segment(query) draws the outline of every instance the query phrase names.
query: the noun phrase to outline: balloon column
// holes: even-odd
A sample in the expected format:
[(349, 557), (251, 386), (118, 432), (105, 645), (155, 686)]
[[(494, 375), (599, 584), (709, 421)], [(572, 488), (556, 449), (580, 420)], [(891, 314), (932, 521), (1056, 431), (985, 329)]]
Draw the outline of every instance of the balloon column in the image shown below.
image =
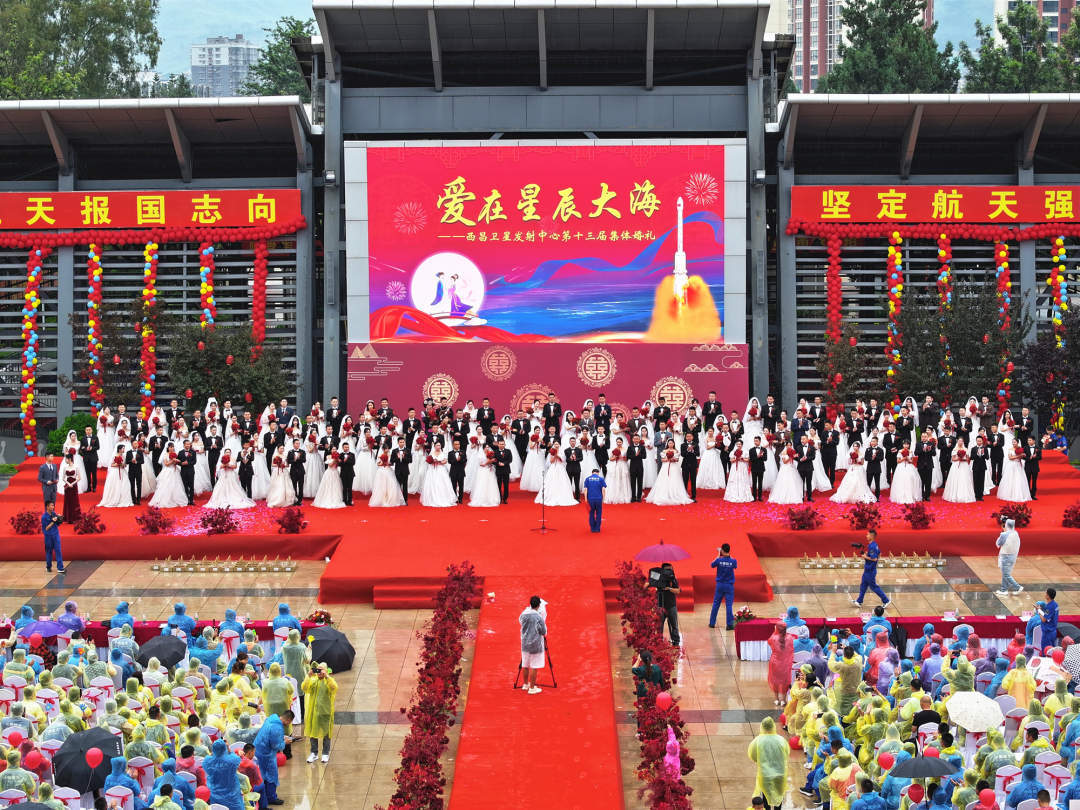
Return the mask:
[(842, 375), (836, 371), (834, 350), (842, 338), (842, 303), (843, 295), (841, 274), (842, 258), (842, 241), (839, 236), (830, 236), (827, 240), (828, 265), (826, 271), (826, 331), (825, 335), (827, 359), (829, 370), (829, 381), (828, 410), (831, 419), (835, 419), (838, 408), (843, 409), (837, 390), (842, 381)]
[(158, 244), (154, 242), (147, 242), (144, 247), (144, 266), (143, 315), (139, 326), (141, 339), (140, 369), (142, 375), (140, 413), (143, 419), (147, 419), (155, 404), (156, 378), (156, 335), (153, 314), (158, 292), (156, 287), (158, 262)]
[(212, 327), (216, 316), (216, 307), (213, 296), (214, 288), (214, 246), (208, 242), (203, 242), (200, 246), (200, 300), (202, 309), (200, 317), (200, 323), (203, 328)]
[(894, 231), (890, 234), (887, 258), (888, 312), (889, 322), (885, 352), (890, 364), (886, 372), (888, 389), (892, 394), (892, 404), (895, 411), (900, 401), (896, 376), (902, 366), (901, 351), (903, 344), (899, 326), (899, 317), (901, 312), (904, 283), (902, 246), (903, 240), (898, 231)]
[[(1011, 325), (1010, 309), (1011, 301), (1011, 286), (1009, 256), (1009, 247), (1007, 243), (998, 241), (995, 245), (996, 285), (998, 305), (998, 314), (999, 327), (1003, 332), (1008, 330)], [(1001, 382), (996, 393), (998, 404), (998, 416), (1000, 417), (1008, 407), (1011, 390), (1011, 376), (1013, 369), (1013, 363), (1007, 360), (1007, 354), (1003, 352), (1000, 363), (1001, 375)]]
[[(1063, 321), (1068, 308), (1067, 299), (1067, 283), (1065, 277), (1066, 250), (1064, 244), (1064, 237), (1060, 235), (1054, 239), (1051, 250), (1052, 267), (1047, 283), (1050, 288), (1052, 321), (1056, 347), (1060, 349), (1065, 348), (1065, 327)], [(1065, 426), (1064, 422), (1065, 402), (1061, 385), (1061, 376), (1054, 377), (1052, 372), (1049, 382), (1057, 382), (1051, 405), (1050, 427), (1053, 432), (1063, 436)]]
[(252, 333), (253, 343), (251, 359), (253, 363), (258, 357), (265, 339), (266, 286), (269, 254), (266, 239), (256, 241), (254, 248), (254, 262), (252, 312)]
[(39, 342), (37, 327), (41, 304), (39, 292), (44, 258), (49, 254), (50, 248), (35, 248), (29, 251), (27, 262), (27, 273), (22, 314), (22, 357), (20, 403), (20, 417), (26, 455), (31, 456), (36, 454), (37, 422), (34, 410), (35, 388), (37, 375)]
[(102, 307), (102, 267), (100, 261), (101, 255), (98, 245), (92, 242), (89, 246), (87, 257), (87, 306), (88, 328), (88, 382), (91, 411), (91, 415), (96, 418), (99, 410), (104, 404), (104, 393), (102, 385), (101, 338), (100, 318)]
[[(938, 238), (938, 259), (940, 263), (937, 281), (937, 286), (939, 298), (938, 313), (942, 328), (940, 332), (940, 340), (943, 350), (943, 374), (945, 378), (952, 377), (953, 373), (951, 362), (951, 348), (944, 328), (945, 316), (952, 309), (953, 295), (953, 276), (951, 270), (952, 251), (951, 246), (951, 240), (946, 233), (941, 233)], [(947, 379), (942, 387), (943, 392), (942, 403), (947, 409), (950, 401), (951, 387)]]

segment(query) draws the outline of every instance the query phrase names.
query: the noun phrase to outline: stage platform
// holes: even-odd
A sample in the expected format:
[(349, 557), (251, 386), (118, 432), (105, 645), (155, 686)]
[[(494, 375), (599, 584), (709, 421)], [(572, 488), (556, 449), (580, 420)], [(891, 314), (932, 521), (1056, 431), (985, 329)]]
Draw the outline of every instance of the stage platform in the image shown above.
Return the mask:
[[(681, 508), (634, 504), (604, 507), (603, 531), (596, 535), (588, 530), (586, 506), (546, 509), (547, 533), (539, 533), (541, 510), (530, 494), (513, 486), (509, 504), (496, 508), (425, 509), (414, 497), (406, 508), (371, 509), (364, 500), (345, 510), (303, 509), (310, 526), (300, 535), (279, 534), (274, 519), (280, 511), (262, 507), (240, 511), (241, 533), (209, 536), (199, 526), (200, 506), (168, 510), (177, 520), (171, 536), (141, 537), (135, 519), (144, 508), (101, 509), (107, 532), (97, 535), (76, 535), (69, 526), (62, 527), (64, 559), (139, 559), (234, 556), (329, 560), (320, 581), (321, 603), (372, 602), (379, 608), (427, 608), (449, 563), (469, 559), (482, 576), (529, 576), (594, 575), (603, 581), (608, 610), (615, 609), (615, 564), (660, 539), (683, 546), (692, 556), (675, 567), (683, 586), (682, 607), (712, 602), (714, 577), (709, 565), (719, 545), (727, 541), (739, 562), (735, 597), (740, 601), (769, 601), (773, 595), (758, 557), (781, 557), (850, 552), (850, 544), (864, 535), (849, 529), (845, 517), (850, 507), (831, 503), (823, 493), (813, 503), (826, 517), (825, 527), (809, 532), (788, 530), (784, 521), (788, 508), (766, 504), (728, 504), (718, 492), (699, 492), (699, 502)], [(979, 504), (946, 504), (936, 495), (930, 505), (937, 519), (932, 529), (914, 532), (900, 517), (900, 508), (885, 501), (880, 506), (885, 519), (878, 538), (886, 554), (996, 555), (994, 540), (999, 529), (990, 514), (1002, 505), (992, 495)], [(1034, 520), (1021, 534), (1024, 548), (1042, 554), (1072, 554), (1080, 545), (1080, 530), (1061, 528), (1063, 510), (1080, 497), (1080, 474), (1058, 453), (1043, 460), (1038, 501), (1030, 502)], [(32, 560), (42, 558), (41, 535), (15, 536), (8, 519), (23, 508), (40, 509), (41, 496), (36, 477), (40, 459), (24, 461), (0, 498), (0, 560)], [(84, 509), (91, 505), (91, 496), (82, 495)]]

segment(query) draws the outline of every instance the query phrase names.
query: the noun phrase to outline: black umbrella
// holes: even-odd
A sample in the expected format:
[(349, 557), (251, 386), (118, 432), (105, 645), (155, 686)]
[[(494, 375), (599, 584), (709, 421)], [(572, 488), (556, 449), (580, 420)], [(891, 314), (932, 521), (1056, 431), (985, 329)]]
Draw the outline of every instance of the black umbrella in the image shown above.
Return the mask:
[(311, 629), (308, 633), (312, 661), (326, 664), (335, 673), (351, 669), (355, 655), (355, 650), (345, 635), (329, 626), (322, 626)]
[[(1076, 642), (1080, 642), (1080, 627), (1071, 623), (1059, 623), (1058, 628), (1059, 636), (1063, 637), (1067, 636), (1072, 638)], [(1055, 639), (1055, 644), (1058, 642)]]
[[(105, 780), (111, 773), (110, 758), (123, 755), (121, 738), (113, 735), (109, 730), (98, 727), (72, 734), (63, 743), (52, 760), (55, 777), (55, 784), (71, 788), (83, 793), (103, 788)], [(86, 752), (93, 748), (98, 748), (103, 754), (102, 761), (92, 769), (86, 761)]]
[(136, 659), (141, 666), (146, 667), (151, 657), (156, 657), (164, 667), (171, 668), (184, 659), (188, 650), (186, 643), (178, 637), (170, 634), (155, 636), (140, 647)]
[(895, 765), (890, 771), (890, 775), (900, 778), (929, 778), (950, 775), (957, 772), (958, 768), (946, 760), (938, 757), (927, 757), (922, 756), (911, 758)]

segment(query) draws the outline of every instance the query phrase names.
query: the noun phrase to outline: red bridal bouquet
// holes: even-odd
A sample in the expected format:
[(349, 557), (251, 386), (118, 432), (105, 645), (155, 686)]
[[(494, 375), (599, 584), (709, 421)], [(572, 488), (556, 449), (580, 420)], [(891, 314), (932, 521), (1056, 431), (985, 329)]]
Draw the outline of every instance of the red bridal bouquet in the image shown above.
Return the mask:
[(231, 420), (230, 427), (234, 433), (238, 433), (240, 430), (240, 426), (238, 420)]
[(910, 450), (908, 449), (902, 449), (900, 454), (902, 458), (906, 460), (910, 455)]
[(857, 408), (857, 412), (860, 417), (865, 415), (865, 409), (863, 405), (859, 405)]
[(210, 410), (207, 414), (208, 421), (217, 421), (217, 412), (214, 410)]
[(387, 452), (383, 452), (379, 458), (379, 462), (381, 466), (389, 466), (389, 455)]
[(558, 449), (553, 446), (549, 450), (549, 454), (552, 459), (558, 459), (559, 457)]
[(370, 435), (366, 437), (366, 442), (369, 450), (373, 448), (375, 444), (375, 439)]
[(426, 440), (423, 434), (421, 434), (416, 437), (415, 443), (418, 449), (423, 449), (426, 445)]
[(675, 456), (675, 452), (672, 448), (665, 451), (665, 455), (668, 461), (673, 461)]
[(76, 452), (74, 448), (68, 450), (66, 454), (68, 458), (74, 458)]
[(581, 436), (581, 447), (586, 450), (589, 448), (590, 440), (588, 435)]
[(294, 432), (294, 428), (290, 426), (288, 427), (287, 427), (285, 432), (287, 436), (292, 436)]
[(618, 461), (621, 456), (620, 449), (616, 448), (611, 451), (610, 456), (611, 460)]
[(373, 403), (372, 405), (370, 405), (368, 409), (368, 413), (373, 417), (377, 415), (377, 412), (375, 407)]
[(425, 461), (430, 465), (436, 465), (436, 461), (433, 456), (429, 454), (429, 455), (426, 456)]
[(859, 459), (859, 452), (856, 450), (852, 450), (849, 455), (850, 463), (857, 463)]
[(737, 462), (738, 461), (742, 459), (743, 452), (742, 449), (736, 449), (734, 452), (734, 456)]
[(966, 459), (968, 453), (963, 449), (958, 449), (957, 454), (958, 460), (962, 461)]
[(478, 437), (474, 435), (470, 437), (470, 444), (474, 446), (478, 446)]
[(354, 427), (352, 423), (348, 422), (349, 423), (343, 423), (341, 427), (341, 431), (346, 435), (350, 435), (353, 431)]
[(340, 456), (337, 450), (333, 450), (330, 457), (332, 462), (336, 464), (340, 460)]
[(1015, 427), (1015, 422), (1011, 417), (1007, 422), (1007, 426), (1011, 429)]
[(790, 460), (794, 460), (796, 456), (796, 451), (792, 448), (788, 447), (786, 451), (787, 458)]
[(317, 444), (318, 440), (316, 433), (309, 433), (307, 440), (313, 444)]
[(284, 468), (286, 465), (284, 459), (280, 457), (276, 457), (272, 460), (275, 467)]
[(151, 419), (152, 423), (155, 427), (160, 424), (160, 422), (159, 417), (155, 416)]
[(976, 404), (973, 403), (968, 406), (968, 410), (972, 415), (976, 414), (978, 409)]
[(485, 453), (486, 459), (490, 460), (494, 459), (495, 453), (491, 448), (486, 448)]
[(756, 418), (758, 414), (758, 408), (755, 406), (751, 406), (748, 413), (751, 418)]
[(310, 414), (313, 417), (318, 417), (320, 413), (318, 408), (314, 405), (311, 409)]
[(107, 417), (103, 415), (99, 417), (99, 422), (102, 427), (107, 427), (108, 421)]
[(174, 461), (177, 459), (177, 453), (174, 451), (170, 451), (168, 455), (169, 460)]
[(114, 458), (113, 462), (113, 466), (118, 467), (123, 466), (123, 457), (121, 454), (117, 454)]

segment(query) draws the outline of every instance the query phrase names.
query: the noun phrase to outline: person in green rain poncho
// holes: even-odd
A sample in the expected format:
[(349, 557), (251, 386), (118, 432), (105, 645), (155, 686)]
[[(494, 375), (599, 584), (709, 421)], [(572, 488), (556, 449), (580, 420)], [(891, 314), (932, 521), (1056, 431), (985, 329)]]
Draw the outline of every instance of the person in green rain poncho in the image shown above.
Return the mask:
[(310, 739), (311, 753), (307, 759), (308, 763), (314, 762), (318, 754), (319, 739), (322, 738), (322, 762), (328, 762), (334, 721), (334, 704), (338, 688), (336, 681), (331, 677), (328, 666), (324, 663), (314, 664), (309, 674), (300, 687), (305, 697), (304, 726), (305, 735)]
[(65, 699), (59, 702), (60, 717), (67, 726), (74, 732), (80, 732), (86, 730), (86, 725), (83, 719), (72, 705), (69, 700)]
[(38, 802), (51, 810), (65, 810), (64, 805), (58, 800), (54, 798), (54, 790), (52, 785), (48, 783), (41, 783), (38, 788)]
[[(1058, 710), (1069, 705), (1070, 696), (1068, 690), (1068, 682), (1064, 679), (1060, 678), (1055, 681), (1055, 686), (1054, 693), (1047, 698), (1044, 704), (1045, 714), (1053, 718)], [(1053, 727), (1053, 722), (1049, 724)]]
[(1016, 758), (1012, 751), (1006, 746), (1004, 738), (1001, 732), (995, 729), (989, 732), (988, 736), (991, 749), (982, 760), (981, 771), (982, 778), (993, 784), (996, 777), (997, 770), (1006, 765), (1016, 765)]
[(748, 749), (748, 757), (757, 765), (756, 772), (755, 795), (763, 795), (767, 808), (778, 808), (782, 805), (787, 785), (787, 771), (790, 748), (788, 742), (776, 732), (775, 721), (770, 717), (765, 717), (760, 724), (760, 733), (751, 742)]
[(33, 797), (36, 789), (36, 780), (30, 771), (21, 768), (21, 757), (18, 751), (11, 749), (6, 756), (6, 770), (0, 774), (0, 791), (12, 789), (19, 789), (24, 791), (28, 797)]
[(124, 756), (129, 760), (137, 756), (145, 757), (156, 764), (160, 764), (165, 758), (164, 754), (158, 749), (153, 746), (147, 741), (144, 729), (140, 725), (132, 731), (132, 741), (124, 748)]
[(285, 674), (295, 679), (298, 684), (302, 683), (306, 676), (307, 662), (310, 658), (310, 653), (308, 649), (301, 641), (300, 632), (294, 629), (290, 629), (287, 641), (281, 646), (281, 654), (283, 667)]
[(975, 673), (974, 667), (963, 653), (954, 653), (950, 652), (949, 657), (955, 659), (955, 669), (948, 667), (943, 667), (942, 672), (944, 679), (951, 684), (951, 694), (954, 695), (960, 692), (974, 691)]
[(1047, 717), (1044, 711), (1042, 703), (1036, 698), (1032, 698), (1028, 704), (1028, 714), (1021, 719), (1014, 739), (1011, 746), (1013, 752), (1020, 750), (1025, 741), (1025, 732), (1029, 724), (1033, 722), (1045, 722), (1049, 727), (1053, 727), (1053, 718)]
[(267, 678), (263, 681), (262, 692), (263, 703), (267, 714), (282, 714), (291, 707), (293, 696), (293, 690), (292, 683), (282, 675), (282, 667), (275, 661), (270, 666)]

